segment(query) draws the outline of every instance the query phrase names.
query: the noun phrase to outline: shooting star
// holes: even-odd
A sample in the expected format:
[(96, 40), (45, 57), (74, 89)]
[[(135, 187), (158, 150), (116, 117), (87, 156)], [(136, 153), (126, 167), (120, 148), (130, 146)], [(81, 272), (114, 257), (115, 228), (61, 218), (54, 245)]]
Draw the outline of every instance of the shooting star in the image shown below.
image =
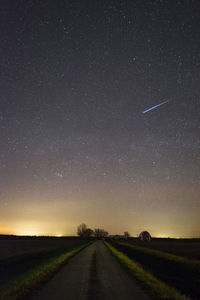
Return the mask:
[(167, 100), (165, 101), (150, 108), (142, 112), (144, 114), (160, 106), (164, 105), (164, 104), (169, 102), (171, 100)]

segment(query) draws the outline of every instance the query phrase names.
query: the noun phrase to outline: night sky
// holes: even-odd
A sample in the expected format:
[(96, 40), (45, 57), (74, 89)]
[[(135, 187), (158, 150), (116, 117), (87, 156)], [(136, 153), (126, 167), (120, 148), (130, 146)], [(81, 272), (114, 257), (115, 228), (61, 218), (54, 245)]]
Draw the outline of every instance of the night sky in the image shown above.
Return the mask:
[[(102, 227), (112, 234), (121, 234), (127, 230), (134, 236), (147, 229), (153, 236), (188, 237), (200, 237), (200, 231), (200, 78), (200, 1), (140, 0), (61, 0), (57, 1), (37, 0), (0, 0), (0, 11), (0, 68), (1, 72), (0, 83), (1, 90), (0, 105), (0, 233), (60, 235), (74, 235), (78, 224), (85, 222), (90, 228)], [(169, 101), (145, 114), (141, 112), (165, 101)]]

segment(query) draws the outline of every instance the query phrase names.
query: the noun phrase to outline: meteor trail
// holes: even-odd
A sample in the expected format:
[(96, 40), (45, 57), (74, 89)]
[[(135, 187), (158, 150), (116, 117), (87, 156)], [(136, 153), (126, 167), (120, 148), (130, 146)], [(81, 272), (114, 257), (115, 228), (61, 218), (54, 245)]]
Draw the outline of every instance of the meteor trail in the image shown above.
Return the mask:
[(144, 114), (162, 105), (169, 102), (171, 100), (167, 100), (163, 102), (148, 109), (142, 112)]

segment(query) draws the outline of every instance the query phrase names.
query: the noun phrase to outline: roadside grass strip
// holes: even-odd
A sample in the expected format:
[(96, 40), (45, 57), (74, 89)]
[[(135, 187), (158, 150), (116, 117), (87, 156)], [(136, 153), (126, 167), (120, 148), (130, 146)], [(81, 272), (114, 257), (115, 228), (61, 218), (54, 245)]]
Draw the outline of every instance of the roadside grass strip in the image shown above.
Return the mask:
[(170, 254), (156, 250), (148, 249), (144, 247), (140, 247), (123, 242), (115, 242), (111, 243), (114, 247), (125, 254), (131, 259), (139, 263), (153, 275), (157, 278), (180, 291), (184, 294), (189, 296), (195, 299), (200, 299), (200, 292), (199, 288), (200, 278), (200, 260), (191, 260), (187, 258)]
[(9, 300), (26, 299), (26, 296), (31, 293), (34, 289), (39, 287), (42, 284), (48, 281), (67, 261), (76, 254), (86, 247), (92, 243), (87, 243), (87, 244), (76, 246), (67, 250), (63, 253), (43, 261), (30, 269), (21, 273), (17, 275), (12, 279), (4, 284), (0, 289), (0, 300)]
[(105, 242), (106, 245), (111, 252), (119, 261), (129, 272), (144, 288), (150, 295), (153, 299), (164, 300), (189, 300), (193, 299), (189, 297), (182, 294), (176, 289), (168, 285), (154, 276), (148, 271), (143, 268), (139, 263), (137, 263), (131, 259), (126, 255), (120, 251), (118, 250), (109, 243)]
[(157, 258), (160, 257), (163, 261), (163, 259), (174, 263), (178, 263), (183, 265), (189, 268), (196, 268), (196, 267), (200, 268), (200, 261), (198, 260), (191, 260), (185, 257), (176, 255), (153, 249), (137, 246), (123, 242), (117, 242), (117, 244), (127, 247), (129, 247), (134, 249), (143, 254), (147, 254), (153, 256)]

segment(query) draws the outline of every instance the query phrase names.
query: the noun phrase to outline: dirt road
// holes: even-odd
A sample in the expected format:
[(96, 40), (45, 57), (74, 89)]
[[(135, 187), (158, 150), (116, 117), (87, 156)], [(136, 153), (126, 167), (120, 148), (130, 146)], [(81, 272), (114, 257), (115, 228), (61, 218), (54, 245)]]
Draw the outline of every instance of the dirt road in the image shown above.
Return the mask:
[(31, 300), (107, 300), (147, 300), (149, 299), (144, 293), (129, 276), (116, 260), (112, 256), (102, 241), (97, 241), (72, 258), (60, 271), (31, 298)]

